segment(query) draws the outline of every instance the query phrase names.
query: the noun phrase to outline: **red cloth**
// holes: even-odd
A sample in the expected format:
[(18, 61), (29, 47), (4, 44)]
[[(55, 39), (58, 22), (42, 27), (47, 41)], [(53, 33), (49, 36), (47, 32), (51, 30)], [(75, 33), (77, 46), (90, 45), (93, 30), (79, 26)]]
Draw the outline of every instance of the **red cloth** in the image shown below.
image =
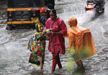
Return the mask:
[(52, 72), (56, 71), (55, 70), (56, 64), (58, 64), (58, 66), (61, 70), (62, 66), (60, 61), (59, 52), (55, 53), (52, 53), (53, 57), (53, 61), (52, 68)]
[[(67, 31), (67, 28), (64, 22), (64, 21), (59, 18), (58, 18), (54, 21), (50, 20), (52, 19), (50, 18), (46, 21), (46, 25), (45, 29), (47, 29), (52, 28), (54, 32), (59, 32), (59, 31), (63, 34), (61, 35), (55, 35), (53, 38), (50, 33), (49, 35), (49, 47), (48, 48), (50, 52), (54, 53), (54, 52), (58, 52), (58, 50), (61, 54), (65, 54), (65, 45), (64, 41), (65, 43), (63, 36), (66, 35)], [(55, 51), (55, 50), (56, 50), (57, 51)]]
[(38, 50), (36, 52), (37, 55), (42, 55), (42, 51)]
[(44, 7), (43, 6), (40, 10), (40, 13), (45, 12), (48, 10)]

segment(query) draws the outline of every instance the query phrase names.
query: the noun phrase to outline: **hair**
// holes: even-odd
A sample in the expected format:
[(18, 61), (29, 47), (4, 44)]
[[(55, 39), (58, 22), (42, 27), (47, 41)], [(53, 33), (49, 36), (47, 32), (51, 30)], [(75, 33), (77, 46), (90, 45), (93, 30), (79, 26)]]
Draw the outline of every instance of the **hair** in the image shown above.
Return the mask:
[(54, 13), (56, 16), (56, 10), (55, 9), (51, 9), (50, 12)]

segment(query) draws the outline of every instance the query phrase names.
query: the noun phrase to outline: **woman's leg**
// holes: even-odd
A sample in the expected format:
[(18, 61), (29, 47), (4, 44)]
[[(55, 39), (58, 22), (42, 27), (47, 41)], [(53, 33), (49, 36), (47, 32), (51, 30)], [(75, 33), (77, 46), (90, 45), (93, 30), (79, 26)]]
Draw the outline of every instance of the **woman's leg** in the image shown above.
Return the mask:
[(53, 61), (52, 68), (52, 72), (56, 71), (55, 70), (56, 65), (57, 63), (60, 69), (62, 68), (62, 67), (59, 56), (59, 52), (55, 53), (53, 55)]
[(76, 63), (78, 67), (83, 67), (83, 64), (81, 60), (77, 62)]
[(59, 67), (60, 70), (62, 67), (60, 60), (59, 53), (57, 55), (57, 63)]
[(44, 58), (40, 57), (39, 59), (40, 63), (40, 71), (42, 71), (43, 67), (43, 63), (42, 59)]
[(82, 62), (81, 60), (77, 62), (76, 62), (79, 70), (82, 72), (86, 71), (85, 70)]
[(57, 61), (56, 58), (56, 54), (55, 53), (51, 55), (53, 55), (53, 57), (52, 68), (52, 74), (55, 70), (56, 64)]

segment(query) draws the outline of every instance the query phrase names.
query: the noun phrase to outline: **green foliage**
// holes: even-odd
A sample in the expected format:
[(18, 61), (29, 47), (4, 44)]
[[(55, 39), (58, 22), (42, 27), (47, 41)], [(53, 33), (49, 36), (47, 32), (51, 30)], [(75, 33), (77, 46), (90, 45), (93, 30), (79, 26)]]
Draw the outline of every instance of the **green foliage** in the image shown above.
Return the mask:
[(74, 57), (75, 50), (68, 50), (68, 53), (69, 57), (67, 63), (67, 69), (68, 71), (72, 71), (74, 67), (74, 63), (75, 61), (73, 55)]
[(83, 75), (80, 73), (74, 73), (76, 74), (71, 74), (74, 75)]
[(91, 50), (92, 51), (90, 48), (86, 47), (82, 47), (81, 52), (77, 53), (76, 56), (76, 60), (86, 58), (92, 55), (92, 54)]
[(72, 71), (74, 67), (74, 61), (75, 63), (74, 59), (68, 59), (67, 65), (67, 69), (68, 71)]

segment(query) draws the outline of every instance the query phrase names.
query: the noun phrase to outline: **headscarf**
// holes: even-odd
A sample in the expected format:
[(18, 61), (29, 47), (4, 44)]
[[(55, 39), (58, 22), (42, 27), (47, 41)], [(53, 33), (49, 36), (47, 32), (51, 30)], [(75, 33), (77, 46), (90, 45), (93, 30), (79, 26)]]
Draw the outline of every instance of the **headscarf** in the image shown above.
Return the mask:
[(40, 10), (40, 13), (45, 12), (48, 10), (44, 7), (43, 6)]
[(36, 23), (35, 26), (37, 32), (42, 32), (40, 28), (41, 25), (44, 25), (40, 23)]
[(67, 22), (69, 26), (70, 24), (70, 28), (72, 26), (77, 26), (77, 19), (73, 17), (71, 18), (69, 18), (68, 22)]

